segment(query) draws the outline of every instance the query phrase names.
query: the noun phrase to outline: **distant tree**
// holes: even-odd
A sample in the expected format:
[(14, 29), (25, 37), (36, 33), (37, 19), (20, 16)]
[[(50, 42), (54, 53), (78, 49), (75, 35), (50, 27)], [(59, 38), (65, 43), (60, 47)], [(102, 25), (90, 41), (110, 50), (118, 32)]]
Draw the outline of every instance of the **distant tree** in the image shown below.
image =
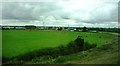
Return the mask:
[(26, 25), (25, 28), (28, 29), (36, 29), (36, 26), (32, 25)]
[(62, 29), (62, 27), (59, 27), (58, 30), (61, 31)]
[(76, 31), (79, 31), (80, 29), (81, 28), (76, 28)]
[(87, 28), (85, 27), (83, 27), (83, 32), (86, 32), (87, 30)]
[(102, 28), (100, 28), (100, 31), (104, 31), (104, 29)]

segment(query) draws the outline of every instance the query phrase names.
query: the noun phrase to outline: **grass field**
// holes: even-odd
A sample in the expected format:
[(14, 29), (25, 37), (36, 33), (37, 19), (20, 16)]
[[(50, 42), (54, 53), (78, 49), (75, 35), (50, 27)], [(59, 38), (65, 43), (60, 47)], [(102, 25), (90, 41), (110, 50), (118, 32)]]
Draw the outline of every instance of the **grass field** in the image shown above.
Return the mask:
[(0, 57), (2, 57), (2, 31), (0, 31)]
[(65, 45), (69, 43), (69, 42), (74, 40), (76, 39), (78, 35), (82, 36), (85, 40), (86, 41), (92, 44), (92, 43), (96, 43), (99, 46), (109, 43), (112, 39), (116, 37), (115, 35), (104, 33), (98, 33), (82, 32), (77, 32), (61, 31), (54, 31), (50, 30), (52, 31), (48, 30), (49, 31), (45, 30), (47, 31), (39, 30), (30, 30), (32, 31), (28, 30), (3, 30), (2, 33), (2, 46), (3, 56), (8, 57), (16, 56), (20, 54), (25, 54), (23, 53), (29, 52), (31, 51), (40, 49), (50, 47), (55, 47), (61, 45)]

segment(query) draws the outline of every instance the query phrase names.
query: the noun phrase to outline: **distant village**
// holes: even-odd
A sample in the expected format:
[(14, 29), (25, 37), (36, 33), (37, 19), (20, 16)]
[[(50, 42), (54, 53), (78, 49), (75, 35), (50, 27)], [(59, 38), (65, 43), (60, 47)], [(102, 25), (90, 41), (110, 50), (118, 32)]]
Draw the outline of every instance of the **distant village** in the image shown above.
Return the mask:
[(26, 25), (24, 26), (0, 26), (0, 30), (52, 30), (65, 31), (71, 31), (75, 32), (73, 31), (82, 32), (113, 32), (120, 33), (120, 29), (118, 28), (100, 28), (90, 27), (92, 28), (88, 27), (65, 27), (51, 26), (40, 26), (30, 25)]

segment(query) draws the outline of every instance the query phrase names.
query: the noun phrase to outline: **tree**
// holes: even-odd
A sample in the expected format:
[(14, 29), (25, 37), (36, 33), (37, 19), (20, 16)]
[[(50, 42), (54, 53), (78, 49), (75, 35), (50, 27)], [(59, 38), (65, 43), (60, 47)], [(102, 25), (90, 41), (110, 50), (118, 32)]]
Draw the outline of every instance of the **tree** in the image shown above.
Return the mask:
[(61, 31), (62, 29), (62, 27), (59, 27), (58, 30)]
[(83, 32), (86, 32), (87, 30), (87, 28), (85, 27), (83, 27)]
[(28, 29), (36, 29), (36, 26), (32, 25), (26, 25), (25, 28)]

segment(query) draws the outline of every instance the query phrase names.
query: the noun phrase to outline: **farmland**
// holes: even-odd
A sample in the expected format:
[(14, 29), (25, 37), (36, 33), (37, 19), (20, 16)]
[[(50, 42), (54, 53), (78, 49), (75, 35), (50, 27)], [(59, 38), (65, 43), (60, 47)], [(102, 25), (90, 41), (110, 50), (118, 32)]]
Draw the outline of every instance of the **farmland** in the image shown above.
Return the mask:
[(105, 44), (107, 44), (112, 41), (112, 39), (116, 37), (115, 35), (104, 33), (98, 33), (82, 32), (76, 32), (62, 31), (46, 30), (3, 30), (2, 33), (2, 44), (3, 56), (7, 57), (11, 57), (26, 53), (32, 51), (44, 48), (51, 47), (56, 47), (62, 45), (66, 46), (69, 42), (75, 40), (78, 35), (82, 36), (82, 38), (84, 38), (86, 42), (89, 42), (90, 44), (94, 44), (94, 43), (98, 45), (96, 46), (101, 46)]

